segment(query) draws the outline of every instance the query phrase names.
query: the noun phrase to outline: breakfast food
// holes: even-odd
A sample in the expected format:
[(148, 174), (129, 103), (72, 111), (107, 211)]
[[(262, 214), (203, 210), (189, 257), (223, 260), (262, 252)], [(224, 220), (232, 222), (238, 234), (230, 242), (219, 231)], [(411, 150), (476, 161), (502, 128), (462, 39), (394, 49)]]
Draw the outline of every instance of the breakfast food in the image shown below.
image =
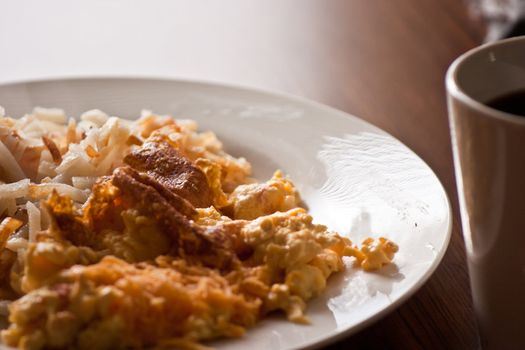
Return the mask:
[(244, 159), (228, 155), (213, 132), (197, 132), (196, 122), (145, 112), (135, 122), (110, 116), (98, 110), (85, 112), (79, 120), (67, 119), (62, 110), (38, 108), (18, 120), (0, 115), (0, 275), (1, 310), (8, 318), (10, 326), (0, 334), (4, 344), (23, 349), (113, 349), (158, 347), (199, 348), (203, 341), (221, 337), (238, 337), (268, 313), (281, 310), (291, 322), (307, 323), (306, 302), (322, 293), (330, 275), (344, 269), (343, 256), (353, 257), (356, 264), (366, 270), (373, 270), (391, 262), (398, 247), (386, 238), (366, 239), (360, 247), (315, 222), (301, 205), (300, 195), (290, 180), (278, 170), (267, 182), (258, 183), (250, 177), (250, 164)]

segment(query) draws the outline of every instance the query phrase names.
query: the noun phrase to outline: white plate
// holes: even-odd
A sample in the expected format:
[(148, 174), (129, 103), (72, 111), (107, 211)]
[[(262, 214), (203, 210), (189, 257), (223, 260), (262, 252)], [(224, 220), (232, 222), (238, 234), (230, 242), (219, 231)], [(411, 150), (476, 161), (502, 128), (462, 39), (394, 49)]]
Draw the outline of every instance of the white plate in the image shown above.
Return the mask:
[(375, 273), (366, 273), (351, 268), (331, 278), (325, 294), (309, 303), (307, 312), (313, 324), (305, 326), (287, 322), (282, 316), (274, 315), (264, 320), (240, 339), (218, 341), (210, 344), (221, 349), (272, 349), (313, 348), (355, 332), (391, 311), (409, 297), (428, 279), (439, 263), (449, 242), (451, 227), (450, 207), (445, 191), (431, 169), (407, 147), (383, 131), (357, 118), (323, 105), (297, 98), (249, 89), (194, 82), (148, 79), (93, 78), (19, 83), (0, 86), (0, 102), (10, 115), (19, 117), (36, 106), (64, 108), (69, 115), (77, 115), (89, 109), (97, 108), (118, 116), (133, 118), (144, 108), (182, 118), (191, 118), (198, 121), (202, 130), (211, 129), (223, 140), (227, 150), (237, 156), (244, 155), (253, 165), (255, 177), (265, 181), (277, 167), (289, 174), (296, 184), (316, 222), (321, 223), (359, 242), (363, 237), (385, 235), (401, 246), (394, 265)]

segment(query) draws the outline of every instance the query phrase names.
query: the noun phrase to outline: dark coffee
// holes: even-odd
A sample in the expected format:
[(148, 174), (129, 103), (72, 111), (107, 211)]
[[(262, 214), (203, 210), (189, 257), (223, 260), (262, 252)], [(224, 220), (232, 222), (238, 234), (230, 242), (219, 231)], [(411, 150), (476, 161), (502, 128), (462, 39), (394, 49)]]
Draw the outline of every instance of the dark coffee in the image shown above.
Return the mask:
[(525, 116), (525, 90), (518, 90), (518, 91), (503, 95), (496, 98), (488, 102), (487, 105), (491, 107), (507, 113), (509, 113), (521, 116)]

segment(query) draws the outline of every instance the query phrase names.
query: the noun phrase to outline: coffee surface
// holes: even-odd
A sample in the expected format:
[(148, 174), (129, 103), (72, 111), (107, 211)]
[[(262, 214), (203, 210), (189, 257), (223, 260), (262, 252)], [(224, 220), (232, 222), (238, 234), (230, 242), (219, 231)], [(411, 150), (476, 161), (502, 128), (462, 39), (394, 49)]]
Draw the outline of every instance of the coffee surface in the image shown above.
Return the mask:
[(525, 90), (521, 90), (514, 92), (500, 96), (488, 102), (487, 105), (491, 107), (507, 113), (509, 113), (525, 117)]

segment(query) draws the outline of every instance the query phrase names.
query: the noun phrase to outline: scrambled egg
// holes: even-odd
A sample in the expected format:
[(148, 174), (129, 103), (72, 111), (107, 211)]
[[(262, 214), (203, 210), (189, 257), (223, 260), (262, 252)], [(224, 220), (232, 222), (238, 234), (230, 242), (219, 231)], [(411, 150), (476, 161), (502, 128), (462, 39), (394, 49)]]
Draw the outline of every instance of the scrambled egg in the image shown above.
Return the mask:
[(234, 191), (230, 194), (229, 198), (232, 208), (232, 217), (236, 219), (243, 219), (250, 220), (279, 211), (285, 211), (297, 207), (300, 202), (299, 194), (289, 179), (284, 178), (281, 171), (276, 171), (271, 179), (264, 183), (258, 183), (242, 185), (237, 186)]
[[(386, 238), (366, 239), (360, 247), (322, 225), (313, 223), (313, 218), (300, 206), (300, 197), (292, 182), (279, 171), (266, 183), (249, 183), (249, 163), (235, 161), (224, 152), (220, 143), (212, 133), (196, 134), (194, 124), (178, 124), (170, 120), (145, 117), (140, 148), (123, 160), (123, 165), (97, 183), (88, 202), (78, 209), (68, 197), (53, 193), (45, 204), (51, 220), (49, 229), (39, 232), (36, 242), (30, 242), (22, 259), (11, 258), (7, 269), (2, 265), (3, 286), (19, 297), (9, 307), (9, 328), (0, 334), (5, 344), (23, 349), (116, 349), (170, 346), (194, 348), (203, 341), (220, 337), (238, 337), (268, 313), (281, 310), (291, 322), (308, 323), (306, 312), (307, 301), (323, 293), (330, 275), (344, 269), (343, 257), (353, 257), (357, 265), (366, 270), (373, 270), (391, 262), (398, 247)], [(7, 239), (1, 228), (20, 226), (16, 221), (0, 224), (0, 245)], [(209, 197), (204, 201), (199, 197), (204, 186)], [(211, 203), (210, 207), (195, 207), (193, 203)]]

